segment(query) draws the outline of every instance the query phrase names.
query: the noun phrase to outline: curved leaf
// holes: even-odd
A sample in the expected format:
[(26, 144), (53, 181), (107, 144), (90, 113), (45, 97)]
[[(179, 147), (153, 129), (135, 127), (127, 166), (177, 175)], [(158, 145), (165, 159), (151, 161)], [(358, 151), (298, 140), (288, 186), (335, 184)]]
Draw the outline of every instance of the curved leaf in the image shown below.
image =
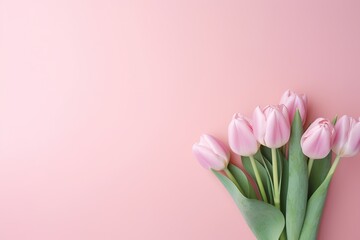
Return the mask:
[(309, 189), (308, 193), (309, 199), (312, 195), (323, 182), (326, 177), (326, 176), (330, 169), (331, 165), (332, 152), (330, 152), (325, 158), (321, 159), (314, 160), (309, 179)]
[(304, 220), (306, 212), (307, 199), (308, 191), (308, 179), (307, 166), (306, 159), (302, 151), (301, 147), (300, 142), (303, 132), (302, 123), (299, 111), (297, 111), (292, 124), (291, 135), (289, 143), (288, 177), (288, 182), (286, 202), (286, 228), (287, 236), (289, 240), (298, 240), (300, 235)]
[(286, 216), (286, 207), (287, 197), (288, 183), (289, 169), (288, 160), (284, 159), (283, 164), (282, 178), (281, 185), (281, 191), (280, 195), (281, 201), (281, 210)]
[[(265, 192), (270, 203), (273, 203), (273, 189), (271, 181), (267, 172), (263, 165), (261, 164), (257, 161), (255, 161), (255, 163), (258, 169), (260, 176), (261, 179), (265, 189)], [(242, 156), (241, 158), (242, 160), (243, 165), (246, 170), (255, 181), (256, 179), (255, 174), (250, 161), (249, 157)]]
[(272, 172), (273, 168), (272, 170), (272, 165), (269, 160), (265, 157), (261, 155), (260, 155), (262, 159), (265, 163), (267, 170), (270, 176), (270, 179), (274, 178), (273, 177)]
[(245, 192), (247, 198), (256, 199), (257, 199), (256, 194), (253, 188), (245, 174), (241, 169), (232, 164), (229, 164), (228, 167), (229, 170), (233, 175), (236, 180), (240, 186)]
[(272, 156), (271, 152), (271, 148), (269, 148), (263, 145), (261, 145), (260, 148), (261, 153), (266, 159), (271, 160)]
[(324, 181), (314, 193), (310, 198), (308, 202), (306, 214), (303, 227), (301, 233), (300, 240), (316, 240), (317, 233), (321, 218), (327, 194), (328, 187), (332, 177), (328, 177)]
[(282, 213), (277, 209), (273, 206), (264, 202), (257, 200), (253, 199), (249, 199), (243, 196), (232, 181), (226, 177), (215, 171), (213, 172), (222, 183), (231, 195), (234, 200), (247, 223), (257, 239), (262, 240), (273, 240), (278, 239), (284, 227), (285, 223), (284, 217)]

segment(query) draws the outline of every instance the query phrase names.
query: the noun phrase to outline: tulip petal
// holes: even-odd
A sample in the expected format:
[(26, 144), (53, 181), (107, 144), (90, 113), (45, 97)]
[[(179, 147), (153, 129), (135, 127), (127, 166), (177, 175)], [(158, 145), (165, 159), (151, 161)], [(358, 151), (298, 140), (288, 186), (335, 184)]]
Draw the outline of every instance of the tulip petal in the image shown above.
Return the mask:
[(292, 122), (294, 119), (295, 114), (298, 109), (302, 120), (302, 125), (304, 125), (306, 120), (307, 110), (307, 99), (306, 95), (302, 94), (297, 94), (293, 91), (287, 90), (283, 95), (281, 99), (280, 104), (284, 104), (287, 108), (290, 122)]
[(244, 121), (235, 120), (234, 123), (236, 130), (236, 136), (233, 136), (237, 143), (236, 150), (237, 148), (237, 154), (244, 156), (254, 155), (257, 151), (259, 146), (257, 140), (256, 140), (251, 127)]
[(348, 141), (350, 126), (350, 117), (349, 117), (345, 115), (338, 119), (338, 120), (335, 126), (335, 133), (333, 146), (333, 150), (337, 155), (341, 155), (344, 149), (343, 148), (347, 142)]
[(330, 152), (331, 148), (331, 137), (330, 132), (325, 129), (321, 127), (318, 131), (308, 136), (304, 142), (303, 140), (302, 147), (304, 154), (313, 159), (319, 159), (323, 158)]
[(347, 143), (344, 147), (344, 150), (343, 157), (350, 157), (355, 155), (359, 153), (360, 149), (360, 122), (357, 122), (352, 124), (353, 125), (349, 133), (349, 135)]
[(283, 104), (286, 102), (287, 102), (288, 98), (291, 96), (291, 92), (288, 88), (288, 90), (286, 90), (283, 94), (281, 98), (280, 103)]
[(225, 146), (221, 145), (219, 141), (210, 135), (206, 134), (205, 133), (202, 137), (204, 142), (206, 142), (208, 147), (218, 155), (224, 158), (229, 158), (229, 152), (225, 150)]
[(265, 145), (264, 138), (265, 133), (266, 129), (266, 120), (265, 116), (261, 110), (259, 106), (257, 106), (254, 111), (253, 116), (253, 128), (254, 134), (257, 140), (263, 145)]
[(272, 111), (268, 116), (267, 121), (267, 125), (265, 137), (264, 137), (266, 145), (271, 148), (277, 148), (282, 146), (289, 140), (290, 134), (290, 128), (288, 120), (288, 117), (281, 114), (282, 113), (276, 110), (272, 110)]
[(271, 111), (267, 117), (267, 122), (266, 131), (264, 139), (266, 146), (270, 147), (271, 148), (275, 148), (280, 147), (280, 142), (277, 140), (279, 139), (278, 135), (281, 135), (278, 125), (276, 113), (275, 111)]
[(223, 169), (225, 168), (227, 164), (223, 161), (223, 159), (218, 156), (213, 152), (209, 149), (203, 146), (196, 144), (194, 144), (193, 147), (193, 152), (195, 156), (203, 167), (207, 169), (211, 169), (210, 168), (218, 171)]

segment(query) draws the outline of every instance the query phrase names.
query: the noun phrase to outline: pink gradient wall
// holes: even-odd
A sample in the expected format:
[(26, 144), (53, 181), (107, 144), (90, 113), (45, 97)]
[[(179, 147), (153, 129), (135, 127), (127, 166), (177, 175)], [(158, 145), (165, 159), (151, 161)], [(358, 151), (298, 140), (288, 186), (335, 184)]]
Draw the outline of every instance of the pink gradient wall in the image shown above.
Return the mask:
[[(360, 73), (360, 1), (205, 1), (150, 1), (70, 0), (60, 1), (32, 0), (1, 0), (0, 5), (1, 14), (0, 61), (0, 240), (82, 240), (148, 239), (165, 240), (204, 239), (208, 240), (255, 239), (226, 191), (210, 172), (203, 170), (191, 154), (191, 146), (205, 131), (226, 140), (227, 126), (234, 111), (250, 114), (255, 106), (278, 102), (282, 92), (288, 88), (308, 94), (310, 102), (310, 119), (319, 116), (332, 117), (336, 114), (360, 115), (359, 103)], [(332, 182), (319, 236), (321, 240), (359, 239), (360, 203), (360, 156), (341, 162)]]

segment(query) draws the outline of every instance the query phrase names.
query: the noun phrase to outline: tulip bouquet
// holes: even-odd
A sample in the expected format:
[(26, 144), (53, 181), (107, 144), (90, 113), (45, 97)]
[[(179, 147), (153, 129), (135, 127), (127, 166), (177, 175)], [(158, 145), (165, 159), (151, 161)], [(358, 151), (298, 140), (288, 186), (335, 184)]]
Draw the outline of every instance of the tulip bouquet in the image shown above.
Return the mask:
[(239, 114), (235, 114), (228, 127), (228, 140), (231, 150), (237, 155), (241, 156), (242, 169), (230, 162), (230, 153), (222, 142), (209, 135), (201, 135), (200, 142), (193, 144), (193, 152), (201, 165), (214, 173), (231, 195), (247, 223), (257, 239), (266, 240), (288, 239), (293, 240), (309, 240), (316, 239), (318, 229), (330, 181), (339, 163), (342, 158), (353, 156), (360, 152), (360, 120), (345, 115), (331, 122), (324, 118), (318, 118), (304, 131), (307, 112), (307, 99), (305, 95), (300, 95), (288, 90), (284, 94), (278, 106), (256, 107), (251, 119)]

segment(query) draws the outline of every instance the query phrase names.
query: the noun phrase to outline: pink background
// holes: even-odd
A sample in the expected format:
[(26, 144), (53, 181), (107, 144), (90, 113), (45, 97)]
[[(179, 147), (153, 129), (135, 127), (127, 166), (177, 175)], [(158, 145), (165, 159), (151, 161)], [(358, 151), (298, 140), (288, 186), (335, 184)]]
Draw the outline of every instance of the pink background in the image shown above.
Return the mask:
[[(1, 14), (0, 57), (0, 236), (1, 240), (126, 239), (170, 239), (174, 240), (195, 239), (255, 239), (226, 191), (210, 172), (201, 168), (192, 155), (191, 146), (205, 131), (226, 140), (227, 126), (234, 111), (250, 114), (256, 105), (276, 104), (284, 90), (288, 88), (308, 94), (310, 102), (310, 119), (320, 116), (332, 117), (336, 114), (359, 116), (360, 44), (360, 1), (355, 1), (264, 1), (153, 1), (67, 0), (63, 1), (31, 0), (1, 0), (0, 4)], [(360, 211), (359, 206), (360, 156), (341, 162), (332, 182), (319, 237), (325, 240), (360, 239)]]

